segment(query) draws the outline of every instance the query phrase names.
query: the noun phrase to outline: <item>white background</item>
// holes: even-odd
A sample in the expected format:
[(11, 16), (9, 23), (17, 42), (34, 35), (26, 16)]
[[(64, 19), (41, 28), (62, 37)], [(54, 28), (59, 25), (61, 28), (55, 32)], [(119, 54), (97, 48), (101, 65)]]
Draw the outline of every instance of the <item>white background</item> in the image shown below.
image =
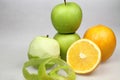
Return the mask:
[[(24, 80), (24, 78), (22, 74), (22, 67), (24, 62), (28, 60), (27, 57), (27, 52), (29, 44), (33, 38), (37, 36), (41, 36), (49, 34), (51, 38), (56, 34), (56, 32), (51, 23), (50, 15), (52, 9), (55, 5), (63, 2), (63, 0), (0, 0), (0, 80)], [(77, 79), (75, 80), (119, 80), (120, 78), (119, 76), (120, 72), (120, 45), (120, 30), (120, 0), (66, 0), (69, 1), (73, 1), (77, 3), (81, 6), (83, 13), (83, 19), (79, 29), (77, 31), (78, 34), (82, 37), (86, 29), (90, 27), (91, 26), (98, 24), (103, 24), (110, 27), (114, 32), (116, 34), (117, 40), (117, 44), (116, 49), (113, 55), (107, 62), (103, 63), (101, 63), (99, 67), (91, 74), (87, 75), (77, 75)]]

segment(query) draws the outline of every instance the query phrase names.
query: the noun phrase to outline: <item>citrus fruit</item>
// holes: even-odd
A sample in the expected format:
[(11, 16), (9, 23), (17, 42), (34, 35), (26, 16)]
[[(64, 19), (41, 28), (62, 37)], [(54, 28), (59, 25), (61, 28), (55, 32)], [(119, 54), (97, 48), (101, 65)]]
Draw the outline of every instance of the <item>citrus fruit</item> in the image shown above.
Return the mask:
[(67, 62), (76, 73), (82, 74), (86, 74), (91, 72), (94, 71), (99, 64), (101, 60), (101, 53), (100, 49), (95, 43), (88, 39), (81, 39), (79, 40), (78, 40), (72, 44), (69, 48), (67, 52)]
[(85, 32), (84, 37), (85, 38), (92, 40), (94, 42), (100, 47), (102, 56), (102, 62), (106, 62), (104, 61), (108, 60), (108, 57), (109, 59), (112, 55), (115, 49), (116, 45), (116, 37), (114, 33), (111, 28), (108, 27), (104, 25), (99, 24), (99, 25), (94, 26), (90, 28)]

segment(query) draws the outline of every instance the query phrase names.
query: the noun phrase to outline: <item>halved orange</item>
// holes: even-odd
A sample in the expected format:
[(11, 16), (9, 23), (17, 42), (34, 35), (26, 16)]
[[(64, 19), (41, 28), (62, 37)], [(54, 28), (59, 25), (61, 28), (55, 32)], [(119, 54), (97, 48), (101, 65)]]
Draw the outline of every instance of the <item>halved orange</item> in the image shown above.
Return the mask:
[(77, 41), (72, 44), (69, 48), (67, 52), (67, 62), (73, 70), (77, 73), (82, 74), (86, 74), (91, 72), (96, 69), (96, 68), (99, 64), (101, 60), (101, 53), (100, 49), (95, 43), (90, 40), (86, 39), (81, 39)]

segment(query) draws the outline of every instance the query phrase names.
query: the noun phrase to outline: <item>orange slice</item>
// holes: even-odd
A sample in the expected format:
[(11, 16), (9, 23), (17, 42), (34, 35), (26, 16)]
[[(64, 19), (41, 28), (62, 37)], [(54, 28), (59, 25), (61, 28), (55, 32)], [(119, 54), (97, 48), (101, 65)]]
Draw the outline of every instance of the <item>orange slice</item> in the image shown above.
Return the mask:
[(77, 73), (82, 74), (86, 74), (91, 72), (96, 69), (96, 68), (99, 64), (101, 60), (101, 53), (100, 49), (95, 43), (90, 40), (86, 39), (81, 39), (77, 41), (72, 44), (69, 48), (67, 52), (67, 62), (73, 70)]

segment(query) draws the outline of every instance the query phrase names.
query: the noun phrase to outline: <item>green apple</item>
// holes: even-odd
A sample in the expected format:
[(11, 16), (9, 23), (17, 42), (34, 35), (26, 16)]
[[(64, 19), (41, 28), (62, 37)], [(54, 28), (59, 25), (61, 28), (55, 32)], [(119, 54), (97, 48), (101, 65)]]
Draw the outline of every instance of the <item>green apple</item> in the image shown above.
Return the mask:
[(54, 27), (58, 32), (59, 33), (74, 33), (80, 26), (82, 18), (82, 11), (79, 5), (73, 2), (67, 2), (65, 3), (59, 4), (55, 6), (52, 10), (51, 15), (51, 20)]
[(57, 40), (60, 46), (60, 57), (64, 60), (66, 61), (66, 54), (68, 49), (72, 43), (80, 39), (80, 36), (77, 34), (76, 33), (72, 34), (63, 34), (57, 33), (54, 37), (55, 40)]
[(43, 58), (56, 57), (60, 57), (60, 47), (58, 42), (54, 39), (46, 37), (40, 36), (36, 36), (38, 37), (35, 37), (32, 41), (29, 46), (28, 53), (28, 55), (29, 59), (36, 58), (45, 59)]

